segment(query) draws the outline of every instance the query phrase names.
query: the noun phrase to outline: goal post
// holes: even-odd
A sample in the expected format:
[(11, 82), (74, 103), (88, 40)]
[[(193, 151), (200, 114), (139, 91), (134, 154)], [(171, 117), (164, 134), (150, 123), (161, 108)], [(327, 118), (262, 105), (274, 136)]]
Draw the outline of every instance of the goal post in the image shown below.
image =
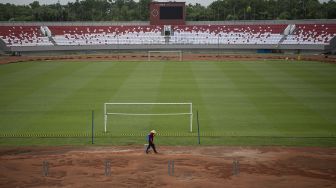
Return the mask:
[[(108, 116), (189, 116), (189, 122), (190, 132), (192, 132), (192, 126), (193, 116), (192, 103), (104, 103), (104, 131), (106, 134), (107, 130), (108, 120)], [(129, 112), (122, 110), (113, 110), (111, 111), (107, 108), (110, 106), (124, 106), (122, 105), (127, 105), (134, 108), (136, 107), (140, 108), (144, 106), (161, 106), (161, 108), (168, 108), (168, 106), (177, 105), (182, 105), (186, 106), (185, 111), (179, 112), (170, 111), (166, 112), (133, 112)]]
[(176, 50), (178, 51), (174, 50), (176, 51), (148, 51), (148, 61), (151, 61), (154, 56), (155, 58), (154, 54), (160, 54), (161, 56), (165, 56), (166, 58), (170, 58), (172, 57), (178, 59), (180, 61), (184, 60), (182, 59), (183, 55), (181, 50)]

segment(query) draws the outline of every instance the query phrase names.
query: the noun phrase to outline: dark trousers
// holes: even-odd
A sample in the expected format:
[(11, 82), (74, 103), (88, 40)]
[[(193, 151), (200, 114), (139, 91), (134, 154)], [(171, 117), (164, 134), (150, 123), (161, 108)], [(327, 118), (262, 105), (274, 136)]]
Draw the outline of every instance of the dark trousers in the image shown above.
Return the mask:
[(148, 148), (147, 146), (146, 153), (148, 153), (148, 151), (150, 148), (151, 146), (156, 154), (157, 152), (155, 146), (155, 144), (153, 142), (149, 141)]

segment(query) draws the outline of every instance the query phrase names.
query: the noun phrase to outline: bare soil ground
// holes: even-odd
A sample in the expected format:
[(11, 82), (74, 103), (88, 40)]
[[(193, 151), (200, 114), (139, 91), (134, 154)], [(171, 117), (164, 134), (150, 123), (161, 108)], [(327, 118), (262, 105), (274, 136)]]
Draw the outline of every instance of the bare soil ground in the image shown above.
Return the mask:
[[(121, 187), (240, 187), (270, 188), (284, 187), (307, 188), (336, 187), (336, 148), (320, 148), (256, 147), (190, 147), (186, 146), (176, 147), (171, 146), (159, 147), (159, 154), (145, 154), (142, 146), (76, 147), (6, 147), (0, 148), (0, 187)], [(240, 175), (233, 175), (233, 160), (238, 160), (240, 165)], [(173, 176), (168, 175), (168, 160), (174, 160), (175, 167)], [(105, 160), (110, 160), (111, 168), (111, 176), (105, 176)], [(48, 176), (44, 176), (43, 161), (49, 162)]]
[[(260, 60), (272, 59), (281, 60), (287, 60), (289, 61), (294, 60), (317, 61), (329, 63), (336, 63), (336, 56), (328, 55), (288, 55), (280, 54), (276, 55), (272, 54), (212, 54), (206, 54), (185, 53), (183, 56), (183, 61), (230, 61), (239, 60), (243, 61)], [(145, 53), (127, 53), (109, 54), (87, 55), (69, 55), (47, 56), (0, 56), (0, 64), (14, 63), (18, 62), (41, 61), (51, 61), (55, 60), (74, 61), (147, 61), (149, 56)], [(176, 56), (167, 55), (156, 55), (151, 58), (154, 61), (178, 61), (180, 57)]]

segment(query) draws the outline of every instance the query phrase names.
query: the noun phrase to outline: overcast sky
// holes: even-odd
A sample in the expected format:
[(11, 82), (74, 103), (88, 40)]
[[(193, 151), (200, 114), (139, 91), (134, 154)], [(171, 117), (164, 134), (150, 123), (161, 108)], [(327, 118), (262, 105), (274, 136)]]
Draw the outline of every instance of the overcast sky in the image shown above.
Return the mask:
[[(186, 4), (193, 3), (191, 4), (199, 3), (203, 5), (207, 6), (212, 2), (215, 0), (174, 0), (178, 2), (180, 1), (188, 3)], [(23, 4), (27, 5), (34, 1), (35, 0), (0, 0), (0, 3), (10, 3), (23, 5)], [(39, 0), (40, 4), (54, 4), (58, 2), (58, 0)], [(74, 2), (77, 0), (59, 0), (61, 4), (67, 4), (69, 2)], [(172, 0), (157, 0), (161, 2), (166, 1), (174, 1)], [(318, 0), (321, 2), (325, 2), (329, 0), (327, 0)], [(134, 0), (137, 1), (139, 0)]]

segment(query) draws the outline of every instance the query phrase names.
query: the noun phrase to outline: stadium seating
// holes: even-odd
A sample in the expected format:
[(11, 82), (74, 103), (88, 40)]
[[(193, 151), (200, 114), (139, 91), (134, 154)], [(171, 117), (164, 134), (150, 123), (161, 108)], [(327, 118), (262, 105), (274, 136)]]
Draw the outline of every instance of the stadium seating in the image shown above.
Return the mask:
[(176, 44), (278, 44), (281, 38), (282, 38), (282, 34), (287, 25), (207, 25), (191, 26), (186, 25), (182, 26), (174, 26), (173, 28), (174, 34), (171, 39), (171, 43)]
[(162, 26), (49, 26), (49, 28), (57, 45), (96, 45), (119, 44), (164, 44), (165, 41), (163, 36), (161, 34), (162, 30)]
[(325, 44), (323, 45), (329, 44), (330, 40), (334, 37), (336, 36), (336, 24), (298, 24), (293, 34), (292, 35), (288, 35), (286, 39), (282, 44)]
[(4, 41), (7, 46), (38, 46), (61, 45), (67, 46), (104, 45), (112, 45), (121, 44), (125, 45), (140, 44), (202, 44), (206, 45), (211, 44), (247, 44), (260, 45), (264, 44), (275, 45), (283, 44), (290, 45), (298, 45), (303, 44), (316, 45), (328, 45), (331, 39), (336, 36), (336, 24), (292, 24), (295, 28), (294, 32), (288, 32), (284, 34), (287, 24), (269, 24), (229, 25), (179, 25), (171, 26), (172, 33), (168, 41), (163, 35), (163, 26), (144, 25), (138, 26), (123, 25), (103, 26), (10, 26), (0, 26), (0, 38)]
[(40, 26), (0, 26), (0, 38), (5, 42), (7, 46), (37, 46), (54, 45), (49, 41), (48, 37), (43, 36), (40, 30)]

